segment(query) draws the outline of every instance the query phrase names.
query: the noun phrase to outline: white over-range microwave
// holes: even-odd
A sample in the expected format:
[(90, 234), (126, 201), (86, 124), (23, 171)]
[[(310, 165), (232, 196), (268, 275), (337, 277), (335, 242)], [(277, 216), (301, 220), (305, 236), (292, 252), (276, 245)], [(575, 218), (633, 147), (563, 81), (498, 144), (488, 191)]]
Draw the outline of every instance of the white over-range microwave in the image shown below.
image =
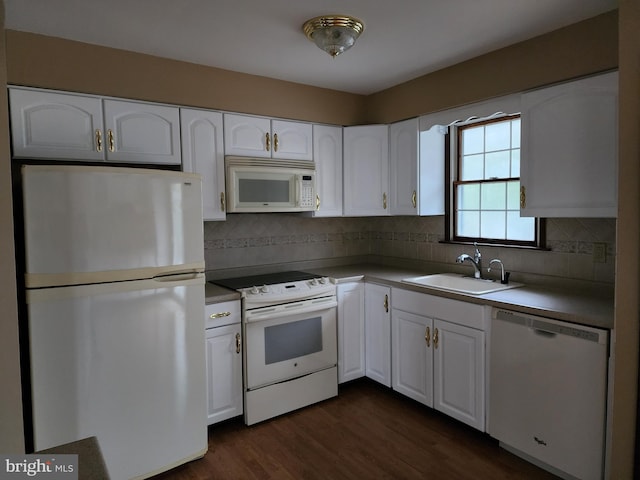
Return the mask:
[(227, 203), (227, 212), (294, 212), (313, 211), (315, 207), (316, 194), (315, 179), (316, 175), (314, 162), (279, 159), (270, 159), (227, 156), (225, 160)]

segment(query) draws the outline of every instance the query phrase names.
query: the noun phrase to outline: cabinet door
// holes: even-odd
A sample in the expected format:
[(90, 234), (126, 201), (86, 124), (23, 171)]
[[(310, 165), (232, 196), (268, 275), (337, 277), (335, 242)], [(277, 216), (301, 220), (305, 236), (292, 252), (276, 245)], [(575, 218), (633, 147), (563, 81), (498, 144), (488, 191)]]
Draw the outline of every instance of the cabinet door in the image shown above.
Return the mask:
[(365, 334), (364, 311), (364, 299), (365, 291), (363, 282), (351, 282), (338, 285), (337, 290), (338, 306), (337, 310), (338, 332), (338, 382), (341, 383), (365, 376)]
[(433, 332), (434, 372), (434, 408), (480, 430), (485, 431), (485, 413), (484, 390), (485, 379), (484, 332), (448, 322), (435, 319)]
[(272, 142), (271, 135), (271, 122), (269, 118), (239, 115), (233, 114), (224, 114), (224, 146), (226, 155), (233, 155), (257, 157), (271, 157)]
[(392, 124), (389, 129), (390, 163), (390, 209), (391, 215), (416, 215), (418, 211), (418, 153), (419, 149), (418, 130), (418, 119), (416, 118)]
[(446, 127), (439, 125), (434, 125), (428, 130), (421, 131), (419, 143), (420, 147), (418, 177), (419, 177), (418, 212), (420, 216), (435, 215), (444, 215), (445, 211), (445, 165), (446, 161), (445, 154), (445, 142), (447, 131)]
[(243, 414), (242, 391), (242, 367), (241, 326), (239, 322), (235, 324), (207, 329), (206, 333), (207, 351), (207, 406), (208, 424), (211, 424)]
[(104, 100), (104, 106), (106, 137), (106, 155), (107, 161), (116, 162), (160, 164), (181, 164), (179, 108), (174, 107), (116, 100)]
[(181, 139), (183, 171), (197, 173), (202, 176), (203, 217), (204, 221), (213, 220), (226, 220), (224, 165), (223, 129), (223, 118), (221, 113), (201, 110), (181, 109)]
[(41, 158), (98, 161), (104, 160), (105, 143), (102, 119), (102, 104), (100, 99), (95, 97), (54, 93), (45, 91), (27, 90), (13, 88), (9, 89), (13, 158)]
[(388, 202), (389, 174), (388, 129), (387, 125), (372, 125), (368, 126), (344, 127), (344, 216), (380, 216), (389, 214)]
[(313, 126), (310, 124), (278, 120), (272, 120), (271, 124), (272, 140), (272, 157), (284, 159), (305, 160), (313, 161)]
[(386, 386), (391, 387), (391, 337), (390, 306), (391, 300), (389, 287), (367, 283), (365, 287), (365, 336), (366, 376)]
[(433, 407), (433, 356), (432, 343), (433, 321), (427, 317), (406, 312), (396, 309), (392, 309), (392, 385), (393, 389), (428, 406)]
[(527, 93), (522, 96), (522, 123), (521, 200), (521, 216), (554, 217), (615, 217), (617, 213), (617, 89), (618, 73), (614, 72), (563, 84)]
[(342, 127), (314, 125), (313, 130), (314, 157), (317, 174), (316, 178), (317, 206), (314, 216), (319, 217), (342, 217), (343, 175), (343, 160), (342, 153), (343, 149), (342, 132)]

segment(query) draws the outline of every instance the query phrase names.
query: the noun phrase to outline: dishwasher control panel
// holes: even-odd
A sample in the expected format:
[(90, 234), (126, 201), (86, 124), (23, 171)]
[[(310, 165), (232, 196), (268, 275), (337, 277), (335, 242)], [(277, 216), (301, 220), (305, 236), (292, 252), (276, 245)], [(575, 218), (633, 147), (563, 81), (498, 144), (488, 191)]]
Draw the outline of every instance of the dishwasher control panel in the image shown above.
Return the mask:
[(554, 321), (550, 319), (544, 319), (529, 315), (508, 311), (496, 309), (494, 312), (494, 318), (497, 319), (507, 321), (525, 326), (537, 331), (545, 332), (550, 334), (567, 335), (599, 343), (607, 343), (607, 336), (606, 331), (589, 327), (569, 324), (566, 322)]

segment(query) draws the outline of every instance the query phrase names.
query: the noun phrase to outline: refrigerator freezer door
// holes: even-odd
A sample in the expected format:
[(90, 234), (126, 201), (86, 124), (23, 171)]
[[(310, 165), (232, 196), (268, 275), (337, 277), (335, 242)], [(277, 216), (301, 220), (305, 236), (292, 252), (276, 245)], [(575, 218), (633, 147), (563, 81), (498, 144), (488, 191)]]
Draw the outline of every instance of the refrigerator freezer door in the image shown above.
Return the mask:
[(112, 479), (144, 478), (203, 455), (207, 448), (206, 375), (204, 308), (204, 275), (180, 282), (162, 281), (143, 281), (35, 290), (28, 292), (28, 303), (35, 449), (39, 450), (90, 436), (97, 437)]
[(26, 255), (26, 288), (140, 279), (173, 272), (204, 271), (204, 261), (201, 181), (200, 176), (178, 172), (144, 169), (58, 165), (25, 165), (23, 169), (23, 188)]

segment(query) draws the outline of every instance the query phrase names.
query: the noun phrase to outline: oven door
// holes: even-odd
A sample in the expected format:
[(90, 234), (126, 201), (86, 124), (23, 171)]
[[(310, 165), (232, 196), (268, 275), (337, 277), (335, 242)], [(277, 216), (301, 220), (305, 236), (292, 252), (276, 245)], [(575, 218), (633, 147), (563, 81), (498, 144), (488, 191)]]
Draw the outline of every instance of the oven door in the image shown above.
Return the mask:
[(255, 309), (245, 312), (245, 379), (247, 391), (253, 389), (298, 377), (337, 365), (336, 296), (331, 296), (286, 304)]

